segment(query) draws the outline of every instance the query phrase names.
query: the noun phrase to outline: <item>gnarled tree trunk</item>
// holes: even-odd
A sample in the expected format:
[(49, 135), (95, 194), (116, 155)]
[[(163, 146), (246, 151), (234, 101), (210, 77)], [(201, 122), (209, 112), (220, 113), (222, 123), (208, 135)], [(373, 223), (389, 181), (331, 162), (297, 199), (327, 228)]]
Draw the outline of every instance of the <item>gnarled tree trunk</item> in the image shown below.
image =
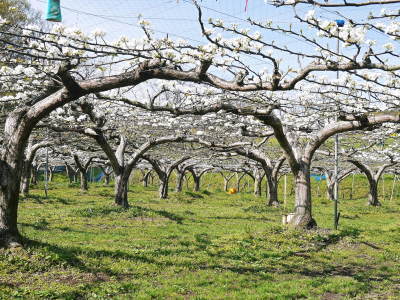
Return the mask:
[(224, 180), (224, 191), (227, 192), (228, 190), (230, 180), (236, 175), (234, 174), (226, 175), (222, 172), (219, 173), (222, 175), (222, 176)]
[(48, 181), (51, 182), (53, 181), (53, 176), (55, 168), (56, 167), (50, 167), (48, 168), (49, 172), (49, 177)]
[(29, 127), (29, 120), (26, 120), (24, 117), (28, 108), (25, 107), (17, 110), (10, 114), (7, 119), (5, 125), (3, 145), (7, 151), (3, 151), (0, 157), (0, 247), (14, 247), (20, 245), (20, 236), (17, 225), (19, 198), (20, 187), (24, 158), (24, 153), (30, 131), (27, 129), (23, 130), (25, 125)]
[(126, 208), (129, 207), (128, 196), (128, 192), (129, 174), (127, 175), (126, 169), (121, 175), (119, 174), (115, 174), (115, 204)]
[(88, 183), (86, 173), (80, 172), (80, 181), (81, 185), (80, 186), (82, 191), (87, 191), (88, 189)]
[(299, 170), (294, 174), (295, 178), (295, 208), (294, 213), (290, 215), (291, 217), (288, 221), (289, 224), (297, 228), (304, 228), (309, 229), (315, 227), (316, 223), (312, 216), (311, 192), (310, 169), (310, 164), (302, 161), (299, 165)]
[(159, 194), (160, 199), (167, 199), (168, 197), (168, 192), (169, 182), (167, 174), (164, 175), (159, 177), (160, 181)]
[(39, 166), (35, 165), (32, 165), (31, 168), (31, 184), (33, 185), (37, 185), (37, 180), (38, 180), (37, 178)]
[(19, 170), (21, 170), (22, 164), (16, 160), (8, 164), (5, 160), (0, 161), (1, 178), (0, 201), (0, 247), (10, 247), (19, 246), (20, 237), (17, 226), (18, 206), (18, 198), (20, 187), (20, 181), (21, 175)]
[(199, 192), (200, 190), (200, 181), (201, 177), (197, 176), (192, 178), (195, 180), (194, 181), (194, 190), (195, 192)]
[(19, 189), (18, 179), (13, 175), (6, 175), (10, 181), (18, 182), (16, 183), (11, 182), (7, 185), (7, 189), (3, 190), (0, 194), (0, 207), (2, 208), (0, 211), (0, 246), (12, 247), (18, 245), (20, 238), (17, 226), (18, 197)]
[(191, 157), (187, 156), (186, 156), (174, 162), (167, 166), (162, 167), (162, 162), (158, 160), (154, 159), (147, 155), (143, 155), (142, 158), (148, 161), (153, 167), (153, 168), (157, 174), (160, 181), (159, 194), (160, 199), (164, 199), (168, 198), (168, 194), (169, 180), (170, 176), (174, 170), (176, 168), (183, 162), (189, 159)]
[(227, 192), (228, 190), (229, 180), (226, 178), (224, 178), (224, 191)]
[(258, 197), (261, 197), (262, 193), (262, 180), (265, 175), (265, 173), (262, 173), (262, 171), (258, 169), (257, 169), (253, 171), (254, 185), (254, 195)]
[[(335, 201), (335, 176), (334, 172), (329, 170), (329, 169), (322, 167), (317, 167), (315, 168), (323, 172), (326, 178), (327, 190), (327, 196), (329, 200), (334, 201)], [(354, 171), (354, 168), (349, 168), (351, 169), (341, 170), (338, 173), (338, 180), (337, 178), (338, 183), (339, 183), (348, 176)]]
[(334, 191), (335, 183), (328, 182), (327, 185), (327, 196), (329, 200), (334, 201), (335, 199), (335, 193)]
[(261, 197), (262, 192), (261, 189), (262, 181), (262, 177), (258, 176), (256, 178), (255, 176), (254, 185), (254, 195), (258, 197)]
[(383, 165), (375, 172), (374, 172), (372, 168), (361, 162), (354, 159), (350, 159), (349, 161), (362, 171), (366, 176), (368, 180), (369, 184), (369, 186), (368, 205), (375, 206), (380, 206), (381, 204), (378, 198), (378, 184), (379, 180), (385, 169), (389, 167), (393, 166), (397, 163), (393, 162), (387, 163)]
[(240, 183), (243, 178), (246, 174), (246, 173), (241, 174), (237, 173), (236, 174), (236, 189), (238, 193), (240, 190)]
[(150, 171), (147, 171), (143, 177), (143, 185), (144, 187), (148, 187), (150, 177), (152, 176), (151, 171), (152, 173), (152, 170), (148, 170)]
[(104, 179), (104, 184), (102, 185), (106, 186), (109, 186), (110, 184), (111, 179), (111, 175), (113, 171), (111, 167), (100, 166), (100, 170), (101, 169), (104, 176), (103, 175)]
[(183, 187), (183, 183), (185, 179), (185, 174), (186, 170), (177, 170), (176, 185), (175, 191), (177, 192), (181, 192)]
[(194, 191), (196, 192), (200, 191), (200, 184), (202, 176), (208, 171), (211, 169), (209, 168), (208, 168), (201, 170), (197, 170), (193, 167), (189, 167), (187, 168), (192, 175), (194, 182)]
[(70, 183), (73, 183), (74, 182), (74, 178), (75, 172), (73, 168), (66, 162), (64, 163), (65, 165), (67, 176), (68, 178)]
[[(38, 150), (48, 145), (50, 143), (46, 142), (42, 142), (35, 144), (32, 143), (32, 141), (29, 141), (26, 151), (23, 163), (21, 164), (23, 165), (21, 175), (21, 189), (20, 187), (21, 193), (26, 197), (29, 193), (30, 186), (32, 174), (32, 167), (33, 161)], [(35, 180), (36, 182), (36, 177)]]
[(25, 196), (29, 195), (30, 183), (31, 179), (32, 167), (31, 163), (29, 161), (25, 161), (23, 165), (21, 180), (21, 193)]
[(79, 158), (75, 153), (73, 156), (75, 163), (78, 168), (80, 174), (81, 188), (82, 191), (87, 191), (88, 189), (88, 183), (86, 174), (89, 167), (94, 157), (90, 157), (85, 164), (82, 164)]
[(110, 184), (110, 174), (105, 174), (104, 172), (104, 184), (105, 186), (109, 186)]
[(374, 180), (369, 180), (369, 189), (368, 200), (368, 204), (372, 206), (381, 206), (381, 204), (379, 200), (378, 199), (378, 183), (377, 181), (373, 179)]
[(267, 177), (268, 188), (268, 192), (267, 190), (268, 196), (268, 201), (267, 205), (270, 206), (275, 206), (275, 207), (279, 206), (278, 196), (278, 192), (277, 187), (278, 189), (278, 183), (276, 178), (273, 177), (275, 176), (269, 175), (267, 173), (266, 179)]

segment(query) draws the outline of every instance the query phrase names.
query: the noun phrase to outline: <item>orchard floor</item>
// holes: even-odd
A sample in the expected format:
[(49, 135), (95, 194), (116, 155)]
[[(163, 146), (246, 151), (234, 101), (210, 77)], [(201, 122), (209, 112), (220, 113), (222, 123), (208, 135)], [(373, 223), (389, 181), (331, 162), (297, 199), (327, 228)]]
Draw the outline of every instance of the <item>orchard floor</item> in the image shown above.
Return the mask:
[(185, 192), (178, 194), (171, 192), (168, 200), (157, 200), (157, 187), (143, 188), (135, 185), (129, 194), (131, 209), (123, 210), (112, 205), (113, 188), (92, 184), (88, 193), (83, 193), (77, 188), (58, 183), (49, 192), (49, 198), (44, 198), (42, 190), (33, 190), (30, 197), (21, 200), (19, 227), (25, 239), (25, 249), (0, 250), (0, 299), (300, 299), (400, 299), (400, 200), (384, 201), (382, 208), (365, 207), (365, 199), (343, 200), (340, 204), (341, 211), (340, 230), (322, 229), (332, 227), (332, 203), (322, 198), (314, 201), (314, 213), (320, 229), (306, 232), (289, 230), (280, 225), (284, 208), (265, 207), (263, 198), (256, 198), (250, 192), (230, 195), (220, 191)]

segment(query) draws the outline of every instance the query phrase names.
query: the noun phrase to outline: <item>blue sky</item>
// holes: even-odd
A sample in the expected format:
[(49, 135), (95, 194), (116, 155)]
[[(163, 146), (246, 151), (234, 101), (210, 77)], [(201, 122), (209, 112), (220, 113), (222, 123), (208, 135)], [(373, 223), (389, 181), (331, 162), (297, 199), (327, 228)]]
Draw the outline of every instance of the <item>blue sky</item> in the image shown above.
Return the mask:
[[(167, 32), (172, 36), (176, 35), (187, 39), (202, 40), (200, 30), (197, 21), (196, 23), (197, 14), (191, 2), (187, 0), (78, 0), (60, 0), (63, 7), (63, 23), (79, 27), (84, 29), (89, 32), (96, 28), (101, 28), (108, 32), (110, 38), (117, 38), (122, 34), (134, 37), (141, 33), (137, 26), (137, 15), (142, 14), (144, 18), (151, 21), (155, 30), (162, 34)], [(244, 11), (245, 5), (245, 0), (208, 0), (200, 3), (204, 8), (204, 12), (207, 16), (220, 17), (227, 21), (231, 21), (237, 23), (245, 23), (245, 19), (250, 16), (262, 20), (269, 19), (273, 19), (278, 22), (282, 23), (293, 22), (291, 9), (287, 8), (283, 8), (277, 9), (265, 4), (264, 0), (249, 0), (249, 4), (247, 12)], [(30, 0), (31, 5), (35, 8), (44, 11), (46, 10), (47, 0)], [(306, 7), (299, 10), (306, 11)]]
[[(107, 38), (111, 40), (117, 39), (122, 35), (134, 38), (144, 35), (137, 24), (137, 18), (139, 14), (152, 23), (152, 27), (158, 36), (164, 36), (168, 34), (170, 38), (182, 38), (190, 41), (195, 44), (204, 43), (205, 39), (201, 35), (200, 28), (197, 22), (197, 12), (190, 0), (60, 0), (63, 7), (63, 24), (71, 26), (76, 26), (87, 32), (91, 32), (95, 29), (101, 29), (107, 32)], [(257, 20), (272, 20), (276, 24), (287, 26), (292, 22), (295, 28), (302, 26), (293, 17), (293, 9), (289, 7), (276, 8), (268, 4), (263, 0), (249, 0), (248, 9), (245, 13), (245, 0), (204, 0), (198, 3), (203, 6), (204, 20), (211, 16), (220, 18), (228, 22), (238, 23), (244, 27), (249, 27), (246, 23), (246, 18), (250, 17)], [(316, 8), (317, 15), (328, 20), (334, 20), (340, 18), (339, 12), (355, 20), (366, 20), (367, 12), (371, 11), (378, 13), (383, 6), (380, 5), (366, 8), (347, 8), (338, 10), (330, 9)], [(283, 45), (305, 51), (313, 51), (315, 47), (309, 45), (305, 42), (286, 35), (272, 33), (268, 32), (263, 38), (274, 40)], [(44, 12), (47, 5), (47, 0), (28, 0), (33, 7)], [(296, 7), (297, 13), (302, 16), (313, 6), (304, 5)], [(248, 63), (262, 67), (267, 66), (260, 60), (253, 59)], [(296, 58), (289, 59), (285, 56), (286, 64), (297, 64)], [(333, 46), (336, 41), (326, 41)], [(378, 36), (378, 40), (383, 38)]]
[[(135, 36), (138, 32), (136, 25), (139, 13), (153, 22), (156, 30), (178, 35), (188, 38), (201, 39), (199, 27), (196, 21), (196, 12), (190, 0), (61, 0), (61, 4), (64, 8), (63, 12), (64, 24), (81, 27), (88, 31), (98, 28), (104, 28), (112, 36), (118, 37), (122, 34)], [(286, 24), (294, 21), (291, 7), (276, 8), (268, 4), (263, 0), (248, 0), (248, 11), (244, 11), (246, 0), (204, 0), (198, 3), (203, 6), (204, 14), (208, 16), (218, 17), (237, 23), (244, 23), (247, 16), (260, 20), (270, 19), (277, 23)], [(371, 10), (377, 12), (384, 6), (379, 5), (366, 8), (359, 8), (331, 9), (316, 8), (318, 14), (327, 19), (335, 19), (340, 18), (336, 11), (356, 19), (361, 16), (365, 16), (367, 11)], [(44, 12), (47, 5), (47, 0), (28, 0), (33, 7)], [(297, 6), (296, 11), (301, 15), (313, 7), (308, 5)]]
[[(130, 37), (138, 37), (144, 34), (137, 24), (139, 13), (145, 19), (150, 21), (157, 35), (164, 36), (168, 33), (170, 38), (182, 38), (195, 44), (208, 43), (202, 36), (197, 19), (197, 11), (191, 2), (187, 0), (79, 0), (61, 0), (63, 19), (63, 24), (78, 27), (87, 32), (91, 32), (95, 29), (101, 29), (107, 32), (107, 38), (111, 40), (117, 39), (122, 35)], [(293, 21), (291, 8), (282, 8), (278, 9), (265, 4), (264, 0), (249, 0), (247, 11), (245, 13), (245, 0), (206, 0), (199, 3), (202, 5), (206, 21), (210, 16), (223, 19), (227, 22), (237, 23), (247, 27), (246, 20), (249, 16), (259, 20), (271, 19), (283, 25)], [(47, 0), (30, 0), (31, 6), (45, 13), (47, 5)], [(287, 45), (299, 42), (295, 40), (289, 40), (284, 36), (274, 37), (281, 40), (286, 39)], [(265, 65), (259, 60), (253, 60), (250, 64)], [(298, 10), (303, 14), (309, 9), (305, 7)]]

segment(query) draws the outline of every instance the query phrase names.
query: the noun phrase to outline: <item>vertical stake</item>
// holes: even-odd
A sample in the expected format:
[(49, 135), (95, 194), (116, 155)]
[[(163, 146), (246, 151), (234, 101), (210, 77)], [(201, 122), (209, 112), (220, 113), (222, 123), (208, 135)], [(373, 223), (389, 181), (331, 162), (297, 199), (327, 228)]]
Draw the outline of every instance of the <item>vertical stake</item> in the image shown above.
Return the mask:
[(287, 200), (287, 174), (285, 174), (284, 177), (284, 207), (286, 210)]
[(48, 157), (48, 148), (46, 145), (46, 156), (45, 173), (45, 197), (48, 198), (48, 160), (49, 162)]
[(393, 179), (392, 183), (392, 187), (390, 199), (389, 201), (391, 202), (392, 201), (395, 187), (396, 175), (395, 173)]
[[(335, 182), (334, 191), (334, 229), (337, 230), (338, 226), (339, 217), (338, 210), (339, 182), (338, 183), (339, 161), (339, 136), (337, 133), (335, 136), (335, 159), (334, 178)], [(340, 51), (339, 46), (340, 41), (339, 39), (340, 35), (339, 34), (340, 28), (344, 26), (345, 22), (344, 20), (336, 20), (336, 23), (338, 27), (337, 46), (337, 54), (339, 55)], [(337, 111), (335, 115), (335, 119), (336, 123), (338, 121), (339, 107), (339, 103), (337, 103)], [(338, 80), (339, 78), (339, 72), (338, 70), (336, 76)], [(339, 90), (339, 86), (337, 86), (337, 91)], [(338, 64), (339, 62), (339, 56), (338, 58)]]

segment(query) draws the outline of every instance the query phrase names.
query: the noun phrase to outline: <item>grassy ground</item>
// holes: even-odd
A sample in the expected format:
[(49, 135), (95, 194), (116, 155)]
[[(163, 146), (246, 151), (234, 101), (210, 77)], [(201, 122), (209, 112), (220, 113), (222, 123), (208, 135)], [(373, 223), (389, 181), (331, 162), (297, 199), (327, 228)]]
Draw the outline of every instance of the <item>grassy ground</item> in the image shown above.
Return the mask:
[[(332, 204), (325, 199), (324, 186), (320, 186), (320, 198), (316, 194), (318, 182), (314, 182), (314, 212), (320, 230), (305, 232), (289, 230), (280, 225), (284, 208), (265, 207), (263, 198), (257, 198), (245, 191), (235, 195), (228, 195), (220, 190), (221, 183), (218, 175), (209, 175), (202, 186), (208, 189), (198, 193), (188, 191), (178, 194), (172, 192), (168, 200), (157, 200), (157, 186), (144, 188), (139, 185), (132, 186), (129, 196), (132, 207), (128, 211), (112, 206), (112, 188), (92, 184), (88, 193), (81, 193), (76, 185), (68, 187), (66, 183), (52, 183), (48, 200), (41, 189), (32, 190), (32, 197), (22, 199), (19, 218), (20, 230), (26, 239), (25, 249), (0, 250), (0, 299), (218, 299), (296, 299), (300, 298), (323, 299), (400, 299), (400, 200), (396, 196), (389, 202), (391, 178), (385, 179), (387, 198), (380, 208), (365, 207), (366, 183), (362, 176), (356, 177), (353, 200), (343, 199), (340, 204), (342, 214), (339, 231), (324, 229), (332, 227)], [(351, 177), (342, 185), (345, 197), (351, 183)], [(289, 194), (287, 208), (292, 208), (293, 196)]]

